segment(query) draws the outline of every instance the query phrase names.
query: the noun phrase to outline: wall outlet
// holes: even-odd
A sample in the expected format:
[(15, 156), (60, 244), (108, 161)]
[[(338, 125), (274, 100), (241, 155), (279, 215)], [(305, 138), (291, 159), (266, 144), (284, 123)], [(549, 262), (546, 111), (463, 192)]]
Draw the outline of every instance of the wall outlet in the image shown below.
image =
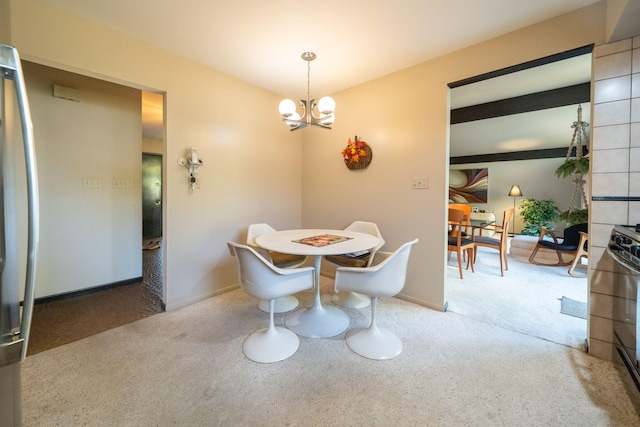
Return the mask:
[(411, 180), (411, 189), (427, 189), (428, 187), (428, 178), (424, 177), (412, 177)]
[(123, 178), (117, 178), (112, 180), (112, 186), (113, 188), (122, 189), (126, 189), (130, 188), (131, 184), (129, 179)]
[(83, 188), (101, 188), (102, 186), (102, 179), (94, 177), (83, 177), (83, 179), (82, 184)]

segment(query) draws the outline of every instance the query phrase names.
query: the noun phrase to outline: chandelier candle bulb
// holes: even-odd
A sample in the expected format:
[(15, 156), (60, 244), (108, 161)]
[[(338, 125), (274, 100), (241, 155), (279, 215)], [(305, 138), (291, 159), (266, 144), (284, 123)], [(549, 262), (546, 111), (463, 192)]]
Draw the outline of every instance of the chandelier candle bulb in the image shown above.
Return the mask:
[(318, 103), (318, 108), (321, 113), (327, 115), (332, 114), (332, 113), (335, 109), (335, 102), (331, 97), (327, 96), (320, 98), (320, 99)]
[(296, 108), (295, 103), (291, 100), (289, 99), (285, 99), (280, 102), (279, 106), (279, 110), (280, 114), (284, 117), (289, 117), (296, 112)]

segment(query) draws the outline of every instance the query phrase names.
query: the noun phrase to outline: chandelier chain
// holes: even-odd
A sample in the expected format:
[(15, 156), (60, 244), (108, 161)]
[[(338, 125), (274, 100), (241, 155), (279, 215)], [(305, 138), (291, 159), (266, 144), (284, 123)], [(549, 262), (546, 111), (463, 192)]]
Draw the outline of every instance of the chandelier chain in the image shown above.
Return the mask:
[[(310, 61), (307, 61), (308, 70), (307, 75), (307, 102), (309, 102), (310, 98)], [(309, 106), (308, 108), (310, 108)]]

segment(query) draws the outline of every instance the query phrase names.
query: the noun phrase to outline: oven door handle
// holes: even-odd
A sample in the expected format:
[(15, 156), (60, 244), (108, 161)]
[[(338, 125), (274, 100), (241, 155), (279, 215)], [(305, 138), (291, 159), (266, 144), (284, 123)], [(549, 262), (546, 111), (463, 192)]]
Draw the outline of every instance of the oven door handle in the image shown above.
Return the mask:
[(637, 266), (633, 264), (621, 256), (620, 256), (616, 250), (611, 248), (611, 246), (607, 246), (607, 251), (612, 258), (618, 263), (622, 265), (624, 267), (635, 273), (640, 274), (640, 266)]

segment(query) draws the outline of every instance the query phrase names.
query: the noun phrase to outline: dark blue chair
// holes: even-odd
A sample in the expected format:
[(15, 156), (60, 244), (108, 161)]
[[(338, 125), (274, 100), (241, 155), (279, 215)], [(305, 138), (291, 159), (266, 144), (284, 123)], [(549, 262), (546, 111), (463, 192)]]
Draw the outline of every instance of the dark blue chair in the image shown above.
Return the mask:
[[(573, 225), (565, 229), (562, 239), (558, 239), (552, 231), (545, 228), (541, 229), (539, 239), (532, 253), (529, 258), (529, 262), (533, 264), (542, 265), (564, 266), (571, 265), (568, 273), (579, 278), (573, 271), (580, 258), (588, 255), (588, 223), (582, 223)], [(547, 248), (555, 251), (558, 257), (558, 262), (554, 264), (543, 263), (535, 260), (536, 253), (542, 248)], [(562, 256), (563, 253), (572, 255), (571, 261), (565, 261)], [(550, 235), (553, 240), (544, 239), (545, 235)]]

